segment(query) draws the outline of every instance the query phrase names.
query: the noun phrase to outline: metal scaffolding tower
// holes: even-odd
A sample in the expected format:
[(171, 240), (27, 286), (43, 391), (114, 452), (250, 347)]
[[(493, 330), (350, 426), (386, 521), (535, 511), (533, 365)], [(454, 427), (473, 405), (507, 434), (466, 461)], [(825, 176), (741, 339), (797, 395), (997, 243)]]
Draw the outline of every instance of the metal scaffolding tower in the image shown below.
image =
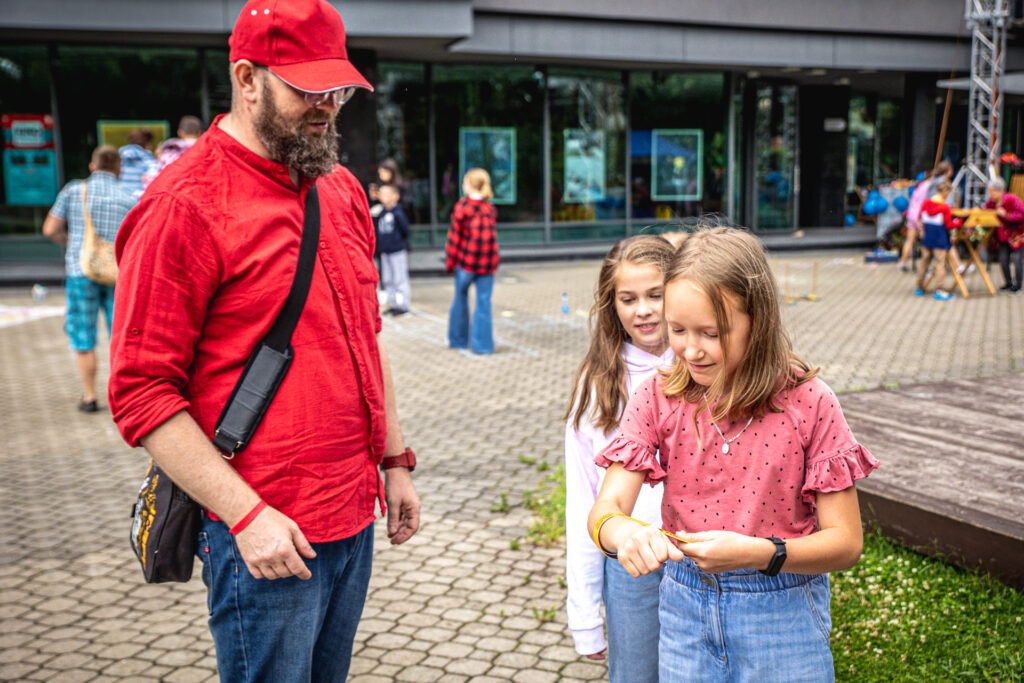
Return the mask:
[(989, 178), (998, 173), (1003, 99), (999, 87), (999, 79), (1004, 67), (1007, 29), (1011, 16), (1008, 0), (966, 0), (965, 18), (967, 26), (972, 32), (972, 42), (966, 159), (966, 189), (963, 201), (964, 207), (977, 207), (984, 205)]

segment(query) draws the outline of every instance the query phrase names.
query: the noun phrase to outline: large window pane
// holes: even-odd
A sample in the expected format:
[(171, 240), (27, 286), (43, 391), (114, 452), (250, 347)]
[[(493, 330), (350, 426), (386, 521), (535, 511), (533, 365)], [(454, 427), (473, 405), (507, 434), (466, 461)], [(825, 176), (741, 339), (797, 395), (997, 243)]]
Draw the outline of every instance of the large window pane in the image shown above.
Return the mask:
[[(453, 205), (461, 194), (461, 173), (468, 167), (481, 165), (491, 173), (500, 223), (520, 222), (539, 223), (543, 222), (543, 152), (542, 141), (543, 119), (543, 73), (538, 69), (516, 66), (478, 65), (436, 65), (433, 74), (436, 127), (438, 194), (438, 219), (443, 225), (448, 222)], [(541, 227), (532, 226), (503, 228), (499, 225), (499, 236), (504, 241), (536, 241), (544, 235)]]
[(724, 73), (687, 73), (654, 71), (632, 73), (630, 80), (632, 203), (634, 220), (668, 221), (699, 217), (708, 213), (723, 213), (727, 166), (727, 94)]
[(101, 120), (121, 120), (166, 121), (172, 135), (181, 116), (188, 114), (199, 116), (201, 112), (201, 80), (198, 50), (181, 48), (162, 48), (59, 46), (56, 75), (65, 167), (67, 178), (83, 177), (88, 174), (88, 165), (92, 150), (97, 144), (97, 122)]
[[(5, 163), (0, 166), (0, 234), (37, 232), (49, 206), (36, 200), (44, 186), (54, 190), (57, 186), (55, 153), (51, 147), (43, 152), (28, 148), (4, 151)], [(41, 46), (8, 46), (0, 46), (0, 115), (51, 115), (48, 58), (46, 48)], [(26, 139), (27, 128), (19, 136), (25, 145), (34, 145), (34, 141)], [(9, 120), (5, 135), (13, 136), (13, 122)], [(52, 130), (46, 132), (47, 144), (52, 145)], [(17, 125), (39, 126), (39, 121)]]
[(430, 221), (429, 210), (429, 144), (426, 70), (423, 64), (380, 62), (378, 66), (378, 80), (375, 87), (377, 126), (377, 162), (391, 157), (397, 162), (409, 191), (411, 206), (410, 223), (427, 225)]
[[(553, 240), (603, 239), (625, 236), (625, 175), (626, 129), (625, 92), (621, 72), (560, 69), (552, 68), (548, 80), (551, 130), (551, 155)], [(574, 222), (578, 224), (570, 226), (561, 224)]]

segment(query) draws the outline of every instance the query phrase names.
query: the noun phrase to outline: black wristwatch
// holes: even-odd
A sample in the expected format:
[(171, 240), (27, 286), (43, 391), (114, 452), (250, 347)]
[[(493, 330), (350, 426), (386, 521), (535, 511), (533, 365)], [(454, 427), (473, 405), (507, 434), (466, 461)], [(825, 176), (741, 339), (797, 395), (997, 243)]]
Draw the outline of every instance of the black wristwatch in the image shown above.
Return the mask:
[(772, 577), (778, 575), (787, 557), (785, 541), (775, 537), (770, 537), (768, 540), (772, 541), (776, 547), (775, 553), (771, 559), (767, 568), (759, 571), (764, 575)]

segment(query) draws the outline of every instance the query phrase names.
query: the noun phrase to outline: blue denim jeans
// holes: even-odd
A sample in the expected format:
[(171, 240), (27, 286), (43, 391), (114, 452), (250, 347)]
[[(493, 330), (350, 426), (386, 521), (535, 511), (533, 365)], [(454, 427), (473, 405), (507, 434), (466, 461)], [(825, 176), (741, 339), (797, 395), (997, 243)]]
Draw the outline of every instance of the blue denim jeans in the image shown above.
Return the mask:
[(659, 603), (659, 591), (664, 569), (634, 579), (616, 559), (605, 558), (603, 597), (605, 607), (608, 643), (608, 667), (610, 683), (658, 683)]
[(202, 578), (208, 589), (209, 626), (215, 643), (220, 680), (233, 682), (267, 681), (275, 683), (342, 682), (347, 678), (354, 638), (365, 600), (371, 571), (373, 547), (373, 524), (352, 537), (333, 542), (312, 544), (318, 557), (304, 560), (312, 573), (312, 578), (304, 581), (295, 577), (271, 580), (253, 578), (240, 556), (234, 540), (224, 522), (215, 522), (204, 516), (197, 549), (203, 564)]
[(743, 682), (779, 681), (834, 682), (833, 660), (829, 647), (831, 623), (829, 611), (830, 590), (827, 574), (809, 575), (782, 573), (775, 577), (768, 577), (755, 570), (739, 570), (714, 574), (704, 573), (689, 559), (678, 562), (668, 561), (661, 589), (660, 681)]
[[(491, 354), (494, 349), (492, 326), (491, 298), (495, 275), (482, 275), (470, 272), (460, 267), (455, 267), (455, 294), (449, 314), (448, 339), (449, 346), (458, 349), (470, 348), (475, 354)], [(469, 316), (468, 295), (469, 286), (475, 283), (476, 302), (471, 325)]]

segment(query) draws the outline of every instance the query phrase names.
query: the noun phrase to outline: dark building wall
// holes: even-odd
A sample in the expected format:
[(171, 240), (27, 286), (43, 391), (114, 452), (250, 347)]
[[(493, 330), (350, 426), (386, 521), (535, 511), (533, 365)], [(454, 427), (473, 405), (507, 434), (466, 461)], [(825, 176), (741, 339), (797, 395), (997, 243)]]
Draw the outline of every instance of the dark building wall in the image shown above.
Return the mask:
[(781, 28), (799, 31), (821, 31), (840, 33), (868, 33), (956, 37), (965, 7), (961, 0), (857, 0), (853, 2), (809, 0), (635, 0), (625, 3), (620, 0), (473, 0), (473, 8), (478, 11), (543, 15), (581, 16), (619, 20), (743, 27), (775, 30)]

